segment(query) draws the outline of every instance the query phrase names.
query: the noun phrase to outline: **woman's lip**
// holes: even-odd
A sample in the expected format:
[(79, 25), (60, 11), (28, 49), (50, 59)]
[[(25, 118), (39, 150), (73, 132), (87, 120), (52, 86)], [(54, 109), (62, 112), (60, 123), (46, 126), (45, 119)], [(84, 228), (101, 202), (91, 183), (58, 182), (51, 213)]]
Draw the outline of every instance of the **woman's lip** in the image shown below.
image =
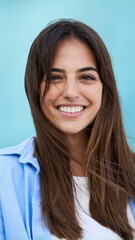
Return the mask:
[(60, 104), (56, 106), (54, 106), (58, 108), (63, 106), (64, 107), (88, 107), (86, 105), (80, 104)]
[[(86, 107), (85, 107), (79, 112), (66, 112), (62, 111), (57, 108), (60, 114), (65, 117), (70, 118), (75, 118), (79, 117), (83, 114), (86, 109)], [(62, 104), (62, 106), (63, 106), (63, 105)], [(80, 105), (79, 104), (79, 106), (80, 106)]]

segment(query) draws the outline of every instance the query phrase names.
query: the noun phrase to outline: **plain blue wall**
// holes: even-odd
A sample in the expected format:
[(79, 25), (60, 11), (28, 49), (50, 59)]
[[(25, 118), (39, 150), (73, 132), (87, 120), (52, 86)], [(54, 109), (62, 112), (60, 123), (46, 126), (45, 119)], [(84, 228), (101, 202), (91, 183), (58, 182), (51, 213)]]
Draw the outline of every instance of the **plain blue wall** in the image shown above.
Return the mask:
[(18, 143), (31, 135), (35, 134), (34, 128), (28, 104), (24, 90), (24, 75), (26, 62), (29, 49), (34, 39), (41, 30), (52, 20), (62, 18), (73, 18), (84, 22), (94, 28), (100, 35), (104, 41), (110, 53), (115, 73), (121, 101), (125, 128), (130, 145), (135, 149), (135, 65), (135, 24), (135, 0), (85, 0), (81, 1), (77, 0), (26, 0), (0, 0), (0, 147), (10, 146)]

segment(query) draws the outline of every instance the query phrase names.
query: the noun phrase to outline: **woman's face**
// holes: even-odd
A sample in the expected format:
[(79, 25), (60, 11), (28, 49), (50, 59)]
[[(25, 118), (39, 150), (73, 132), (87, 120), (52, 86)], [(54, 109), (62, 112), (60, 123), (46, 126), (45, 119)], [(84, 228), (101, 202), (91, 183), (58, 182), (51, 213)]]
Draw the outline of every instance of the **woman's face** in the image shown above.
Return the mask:
[(49, 88), (46, 95), (44, 97), (43, 95), (45, 87), (45, 81), (42, 81), (40, 88), (41, 94), (41, 107), (44, 114), (51, 123), (58, 129), (63, 132), (67, 134), (75, 134), (84, 131), (89, 124), (93, 121), (97, 114), (101, 105), (102, 95), (102, 86), (97, 69), (95, 58), (92, 52), (87, 45), (76, 39), (72, 39), (64, 42), (60, 44), (56, 51), (51, 70)]

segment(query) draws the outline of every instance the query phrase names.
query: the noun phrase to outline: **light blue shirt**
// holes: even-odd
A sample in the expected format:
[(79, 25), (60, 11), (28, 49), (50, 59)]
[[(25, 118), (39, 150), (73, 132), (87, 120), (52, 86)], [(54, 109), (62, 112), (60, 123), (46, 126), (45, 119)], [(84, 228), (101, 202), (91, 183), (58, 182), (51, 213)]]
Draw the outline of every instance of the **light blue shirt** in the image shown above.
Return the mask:
[(39, 170), (40, 172), (39, 165), (37, 159), (33, 157), (34, 147), (34, 138), (30, 138), (15, 147), (0, 150), (0, 205), (0, 240), (50, 240), (51, 236), (50, 232), (44, 224), (41, 218), (40, 203)]
[[(40, 200), (40, 191), (39, 176), (40, 170), (39, 165), (37, 159), (33, 157), (34, 149), (34, 137), (32, 137), (23, 142), (17, 146), (5, 149), (0, 149), (0, 201), (0, 240), (50, 240), (51, 236), (50, 232), (43, 222), (41, 217)], [(131, 199), (130, 204), (133, 215), (135, 219), (135, 203)]]

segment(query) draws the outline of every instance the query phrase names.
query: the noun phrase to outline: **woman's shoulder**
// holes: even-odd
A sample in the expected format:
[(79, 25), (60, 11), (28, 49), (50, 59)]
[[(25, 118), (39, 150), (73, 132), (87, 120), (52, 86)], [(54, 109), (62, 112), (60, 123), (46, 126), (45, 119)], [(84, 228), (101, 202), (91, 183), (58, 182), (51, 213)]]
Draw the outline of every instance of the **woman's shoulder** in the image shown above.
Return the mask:
[(34, 153), (34, 137), (29, 137), (29, 138), (19, 144), (18, 145), (6, 148), (0, 149), (0, 167), (1, 171), (5, 169), (5, 170), (9, 168), (10, 168), (15, 165), (19, 167), (20, 165), (20, 168), (23, 164), (30, 163), (34, 165), (36, 164), (34, 163), (38, 161), (33, 157)]
[(6, 148), (4, 148), (0, 149), (0, 156), (4, 156), (17, 154), (19, 155), (23, 153), (23, 150), (24, 152), (27, 147), (28, 149), (30, 145), (31, 147), (31, 143), (32, 145), (34, 141), (34, 137), (30, 137), (20, 143), (18, 145)]

